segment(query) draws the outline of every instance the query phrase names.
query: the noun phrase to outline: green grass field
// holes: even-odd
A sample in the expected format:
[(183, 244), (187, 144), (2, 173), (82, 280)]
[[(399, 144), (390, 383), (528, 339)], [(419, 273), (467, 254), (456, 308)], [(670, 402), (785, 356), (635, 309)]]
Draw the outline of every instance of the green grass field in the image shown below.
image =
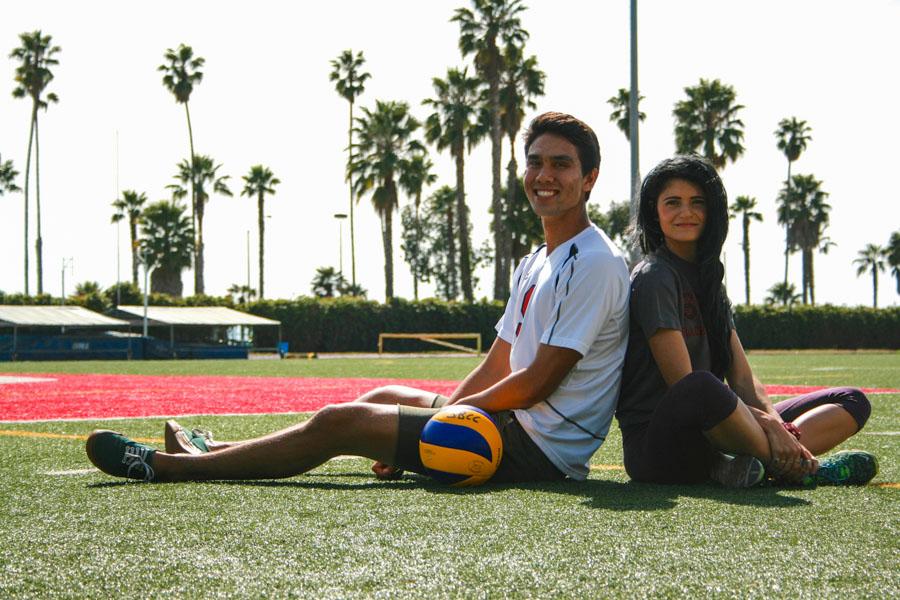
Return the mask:
[[(137, 437), (161, 437), (163, 419), (84, 422), (0, 423), (0, 597), (175, 597), (580, 597), (721, 597), (900, 598), (900, 512), (900, 440), (900, 394), (872, 395), (874, 411), (865, 431), (844, 445), (875, 452), (882, 468), (873, 484), (862, 488), (728, 490), (712, 486), (660, 486), (630, 483), (621, 466), (621, 441), (614, 423), (609, 439), (593, 459), (594, 468), (588, 482), (453, 490), (412, 475), (395, 482), (376, 482), (363, 459), (337, 459), (306, 475), (281, 481), (150, 484), (123, 482), (90, 470), (80, 437), (96, 427), (119, 429)], [(475, 359), (421, 359), (102, 363), (3, 363), (0, 372), (55, 372), (390, 377), (449, 379), (464, 376)], [(750, 361), (763, 382), (900, 388), (900, 353), (754, 353)], [(296, 422), (302, 415), (203, 417), (183, 421), (213, 429), (220, 439), (251, 437)], [(61, 437), (28, 437), (10, 432), (54, 433)]]

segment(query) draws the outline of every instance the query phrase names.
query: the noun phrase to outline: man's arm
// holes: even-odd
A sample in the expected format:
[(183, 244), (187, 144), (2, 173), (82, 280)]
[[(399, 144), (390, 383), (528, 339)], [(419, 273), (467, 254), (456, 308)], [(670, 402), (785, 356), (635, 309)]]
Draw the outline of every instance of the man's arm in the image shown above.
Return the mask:
[(509, 359), (512, 346), (498, 335), (485, 358), (461, 383), (451, 396), (451, 404), (459, 399), (485, 390), (510, 374)]
[(461, 385), (451, 402), (472, 405), (491, 413), (511, 409), (524, 409), (543, 401), (555, 391), (566, 376), (582, 357), (581, 353), (569, 348), (541, 344), (531, 365), (515, 372), (509, 372), (507, 354), (507, 375), (485, 389), (475, 391), (476, 386), (471, 387), (472, 393), (459, 396), (469, 379)]

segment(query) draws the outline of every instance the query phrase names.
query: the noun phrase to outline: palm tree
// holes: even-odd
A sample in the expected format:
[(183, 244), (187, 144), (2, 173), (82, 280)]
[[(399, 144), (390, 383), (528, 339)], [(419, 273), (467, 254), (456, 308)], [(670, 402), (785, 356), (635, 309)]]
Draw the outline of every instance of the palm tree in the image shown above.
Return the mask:
[(241, 305), (245, 305), (251, 301), (252, 299), (256, 297), (256, 290), (244, 284), (232, 284), (227, 291), (230, 298), (234, 301)]
[(203, 224), (205, 213), (205, 206), (213, 192), (231, 197), (233, 195), (227, 185), (228, 175), (218, 176), (218, 171), (222, 165), (216, 164), (213, 158), (207, 155), (195, 155), (190, 162), (186, 159), (177, 164), (178, 170), (174, 177), (178, 183), (168, 185), (167, 188), (173, 190), (173, 198), (182, 199), (188, 194), (187, 184), (193, 190), (194, 228), (196, 237), (194, 247), (195, 254), (194, 261), (194, 293), (200, 295), (205, 293), (204, 268), (205, 264), (204, 257)]
[[(470, 260), (470, 229), (468, 221), (468, 210), (466, 206), (464, 173), (466, 150), (470, 151), (484, 135), (484, 130), (479, 126), (477, 102), (480, 83), (478, 78), (468, 76), (467, 69), (460, 70), (453, 68), (447, 70), (446, 80), (436, 77), (432, 80), (435, 97), (424, 100), (423, 104), (430, 106), (435, 110), (425, 121), (425, 139), (439, 150), (449, 149), (451, 156), (455, 159), (456, 173), (456, 216), (458, 220), (461, 283), (464, 298), (470, 302), (474, 299), (472, 280), (472, 266)], [(499, 205), (492, 205), (492, 209), (497, 210)], [(498, 222), (495, 214), (494, 223)], [(498, 240), (495, 231), (495, 242)]]
[(724, 168), (729, 161), (734, 162), (744, 153), (743, 138), (743, 123), (738, 116), (738, 112), (745, 107), (736, 103), (736, 94), (733, 88), (717, 79), (710, 81), (701, 78), (698, 85), (684, 88), (687, 98), (676, 103), (673, 113), (676, 120), (675, 131), (677, 153), (685, 154), (697, 151), (711, 161), (718, 170)]
[[(625, 136), (630, 142), (630, 90), (625, 88), (619, 88), (617, 95), (609, 98), (606, 102), (614, 108), (610, 116), (610, 121), (615, 123)], [(638, 109), (638, 117), (639, 121), (645, 120), (646, 114)], [(638, 102), (644, 99), (643, 95), (638, 94)]]
[(153, 269), (151, 276), (151, 293), (166, 293), (179, 298), (182, 294), (183, 288), (181, 277), (182, 271), (190, 266), (194, 248), (194, 234), (190, 218), (184, 214), (186, 209), (176, 201), (168, 201), (162, 200), (149, 205), (144, 209), (141, 219), (141, 254), (147, 266)]
[(39, 143), (38, 109), (47, 110), (50, 103), (58, 103), (58, 96), (54, 93), (49, 93), (43, 96), (45, 90), (54, 77), (50, 67), (58, 64), (58, 60), (52, 56), (61, 51), (60, 47), (51, 45), (52, 35), (42, 35), (40, 29), (30, 33), (23, 33), (19, 35), (21, 46), (11, 52), (10, 57), (19, 60), (20, 64), (15, 71), (16, 86), (12, 93), (15, 98), (29, 97), (32, 101), (31, 119), (27, 153), (24, 190), (24, 267), (25, 295), (29, 294), (28, 267), (28, 223), (29, 187), (32, 146), (34, 141), (36, 220), (36, 239), (35, 243), (37, 275), (37, 294), (43, 294), (43, 274), (41, 220)]
[[(507, 179), (505, 199), (506, 217), (503, 221), (506, 228), (513, 218), (513, 214), (516, 210), (516, 186), (518, 178), (518, 167), (515, 153), (516, 139), (521, 128), (526, 109), (536, 109), (533, 98), (544, 95), (544, 86), (546, 74), (538, 68), (536, 56), (524, 58), (524, 47), (509, 44), (504, 50), (504, 69), (501, 76), (501, 126), (509, 141), (510, 149), (510, 159), (507, 169)], [(508, 297), (510, 274), (514, 258), (515, 235), (509, 229), (505, 229), (506, 233), (505, 246), (502, 253), (501, 275), (502, 297)]]
[(796, 288), (794, 284), (785, 284), (782, 282), (778, 282), (768, 289), (769, 294), (764, 301), (768, 304), (780, 304), (783, 306), (790, 307), (800, 301), (800, 295), (796, 293)]
[(900, 294), (900, 231), (894, 231), (891, 235), (886, 251), (888, 264), (891, 268), (891, 272), (896, 281), (897, 287), (897, 293)]
[(802, 253), (802, 295), (804, 304), (815, 304), (814, 285), (813, 250), (818, 249), (825, 253), (831, 243), (823, 234), (830, 221), (829, 212), (831, 208), (825, 201), (829, 194), (821, 189), (821, 181), (816, 180), (813, 175), (794, 175), (791, 182), (787, 182), (779, 194), (778, 222), (787, 227), (789, 248), (799, 248)]
[(381, 220), (385, 262), (385, 300), (393, 299), (393, 213), (398, 207), (398, 182), (403, 164), (418, 152), (424, 152), (424, 147), (411, 136), (421, 125), (409, 112), (409, 106), (406, 102), (377, 101), (374, 110), (362, 108), (363, 116), (356, 119), (357, 127), (353, 128), (358, 138), (353, 148), (357, 151), (349, 169), (357, 199), (371, 191), (373, 204)]
[(887, 255), (887, 250), (875, 244), (870, 243), (862, 250), (858, 252), (858, 258), (853, 260), (853, 264), (857, 265), (857, 277), (863, 274), (867, 271), (871, 271), (873, 283), (873, 308), (877, 308), (878, 275), (878, 271), (885, 272), (885, 259)]
[[(494, 282), (494, 298), (502, 300), (508, 295), (503, 292), (509, 285), (503, 281), (503, 263), (509, 259), (502, 254), (509, 246), (506, 242), (507, 236), (502, 223), (501, 168), (501, 150), (502, 138), (500, 90), (502, 73), (504, 69), (504, 57), (500, 48), (511, 46), (522, 46), (528, 37), (528, 33), (522, 28), (519, 15), (526, 8), (520, 0), (472, 0), (472, 9), (457, 8), (451, 20), (458, 23), (460, 28), (459, 48), (464, 58), (473, 54), (475, 68), (488, 87), (487, 105), (490, 117), (490, 136), (492, 148), (492, 200), (495, 259)], [(463, 265), (468, 261), (468, 254), (462, 253)], [(469, 232), (461, 231), (461, 235)]]
[[(418, 223), (422, 194), (424, 186), (433, 184), (437, 180), (437, 176), (432, 173), (433, 164), (425, 152), (414, 154), (402, 167), (399, 182), (401, 189), (414, 200), (414, 221)], [(414, 299), (418, 300), (418, 292), (419, 274), (417, 266), (420, 262), (417, 255), (419, 244), (415, 243), (410, 247), (415, 249), (409, 262), (412, 268), (414, 291)], [(420, 228), (416, 225), (412, 231), (418, 232)]]
[(116, 211), (111, 218), (111, 223), (117, 223), (127, 218), (131, 243), (132, 265), (132, 281), (136, 286), (139, 285), (138, 278), (138, 265), (139, 263), (137, 229), (143, 208), (147, 200), (146, 194), (137, 192), (133, 190), (124, 190), (120, 199), (115, 200), (112, 204)]
[[(812, 139), (810, 135), (811, 129), (806, 122), (795, 117), (782, 119), (779, 123), (778, 129), (774, 132), (777, 140), (777, 146), (784, 154), (788, 161), (787, 180), (790, 186), (792, 163), (797, 160)], [(785, 257), (784, 282), (787, 283), (788, 275), (789, 258), (791, 251), (788, 241), (788, 231), (786, 226), (785, 233)]]
[(734, 214), (731, 216), (741, 215), (742, 219), (742, 230), (743, 234), (742, 247), (744, 258), (745, 284), (745, 304), (750, 305), (750, 246), (749, 231), (751, 220), (762, 221), (763, 219), (762, 215), (754, 210), (757, 205), (756, 199), (748, 196), (738, 196), (729, 208)]
[(19, 174), (15, 169), (11, 160), (3, 162), (1, 157), (0, 160), (0, 197), (8, 193), (22, 191), (17, 185), (15, 181)]
[[(331, 61), (332, 70), (329, 80), (335, 82), (335, 89), (349, 104), (348, 147), (348, 158), (347, 162), (348, 168), (353, 161), (353, 106), (356, 98), (365, 91), (365, 82), (370, 78), (370, 74), (362, 70), (365, 61), (361, 51), (354, 56), (353, 51), (348, 49), (343, 51), (338, 58)], [(351, 285), (356, 288), (355, 252), (355, 240), (353, 188), (352, 183), (350, 187), (350, 211), (351, 271)]]
[(244, 176), (245, 186), (241, 193), (242, 196), (257, 197), (258, 213), (259, 251), (259, 299), (264, 298), (264, 247), (265, 225), (265, 194), (275, 194), (275, 186), (281, 183), (279, 179), (275, 177), (270, 169), (261, 165), (251, 166), (250, 172)]
[(346, 281), (342, 274), (330, 266), (316, 268), (316, 273), (311, 283), (311, 288), (314, 296), (331, 298), (341, 293), (346, 286)]
[[(192, 48), (182, 43), (174, 50), (170, 48), (166, 50), (164, 57), (167, 62), (157, 67), (157, 71), (164, 72), (162, 83), (174, 96), (177, 103), (184, 104), (186, 115), (189, 137), (190, 158), (192, 163), (195, 154), (189, 105), (189, 100), (195, 85), (202, 81), (203, 74), (199, 69), (204, 66), (205, 59), (199, 56), (195, 57)], [(197, 195), (195, 190), (192, 186), (191, 193), (191, 215), (193, 227), (197, 230), (196, 201)]]

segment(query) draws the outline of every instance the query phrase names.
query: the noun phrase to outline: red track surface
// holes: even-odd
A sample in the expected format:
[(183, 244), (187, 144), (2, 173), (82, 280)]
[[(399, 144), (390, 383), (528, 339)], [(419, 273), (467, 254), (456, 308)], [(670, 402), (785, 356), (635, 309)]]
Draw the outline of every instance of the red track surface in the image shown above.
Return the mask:
[[(288, 413), (313, 411), (329, 403), (348, 402), (374, 387), (391, 384), (405, 385), (449, 395), (459, 382), (429, 380), (241, 377), (96, 375), (42, 374), (10, 375), (8, 377), (34, 377), (44, 380), (0, 384), (0, 421), (12, 421), (163, 416), (174, 416), (192, 414), (239, 414)], [(776, 386), (766, 386), (771, 395), (796, 395), (823, 388), (821, 386)], [(878, 389), (864, 389), (868, 393), (900, 393), (900, 390)]]

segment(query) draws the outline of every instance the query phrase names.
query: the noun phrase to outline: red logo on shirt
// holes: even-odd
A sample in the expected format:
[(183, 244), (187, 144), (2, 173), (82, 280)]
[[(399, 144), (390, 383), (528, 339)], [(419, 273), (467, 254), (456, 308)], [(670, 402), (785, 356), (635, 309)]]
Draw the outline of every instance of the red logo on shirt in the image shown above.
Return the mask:
[[(535, 289), (535, 285), (532, 285), (526, 292), (523, 299), (520, 309), (521, 315), (524, 317)], [(522, 326), (522, 322), (519, 322), (516, 328), (515, 336), (518, 336), (520, 332)]]

